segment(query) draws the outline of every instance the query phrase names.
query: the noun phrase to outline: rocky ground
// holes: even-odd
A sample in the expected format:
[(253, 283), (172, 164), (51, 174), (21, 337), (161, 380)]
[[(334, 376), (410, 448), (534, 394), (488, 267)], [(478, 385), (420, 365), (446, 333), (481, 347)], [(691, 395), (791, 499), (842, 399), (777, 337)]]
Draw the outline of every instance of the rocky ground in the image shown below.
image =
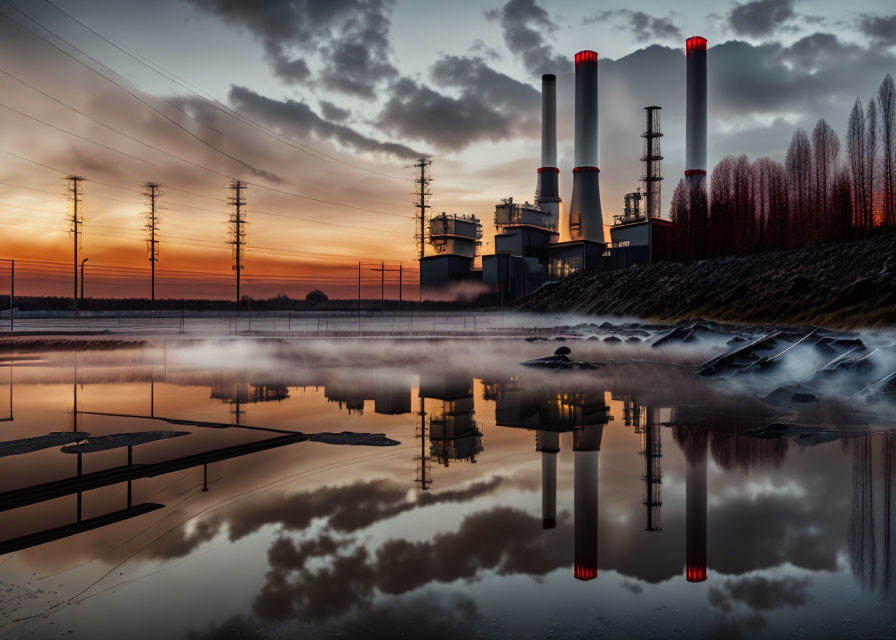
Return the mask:
[(574, 312), (672, 321), (687, 318), (702, 318), (728, 321), (819, 325), (843, 328), (896, 325), (896, 233), (856, 242), (821, 245), (793, 250), (683, 262), (674, 262), (632, 267), (611, 273), (582, 274), (543, 287), (516, 305), (519, 310), (541, 312)]

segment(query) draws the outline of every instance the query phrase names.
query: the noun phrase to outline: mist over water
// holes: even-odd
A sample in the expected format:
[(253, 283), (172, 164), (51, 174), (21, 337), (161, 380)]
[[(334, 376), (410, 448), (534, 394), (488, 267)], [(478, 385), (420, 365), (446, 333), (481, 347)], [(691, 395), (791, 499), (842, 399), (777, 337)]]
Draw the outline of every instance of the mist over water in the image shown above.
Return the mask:
[[(740, 360), (714, 375), (698, 375), (700, 364), (765, 334), (761, 327), (710, 327), (654, 346), (672, 327), (563, 318), (552, 335), (533, 334), (533, 339), (274, 339), (190, 336), (121, 349), (69, 348), (0, 355), (0, 420), (0, 506), (0, 633), (28, 637), (157, 638), (390, 636), (575, 637), (584, 633), (623, 637), (666, 636), (894, 635), (896, 436), (890, 400), (855, 394), (896, 366), (888, 332), (852, 334), (876, 357), (815, 384), (805, 378), (840, 355), (801, 344), (776, 364), (749, 371)], [(82, 434), (86, 444), (167, 430), (188, 434), (76, 455), (59, 444), (20, 452), (53, 432)], [(301, 433), (382, 434), (398, 446), (362, 446), (303, 441)], [(593, 363), (595, 368), (559, 370), (521, 366), (524, 361), (551, 355), (560, 345), (571, 348), (570, 361)], [(817, 395), (812, 402), (770, 401), (774, 389), (802, 381)], [(752, 432), (782, 422), (804, 430), (784, 437), (756, 437)], [(799, 335), (767, 348), (775, 356), (800, 339)]]

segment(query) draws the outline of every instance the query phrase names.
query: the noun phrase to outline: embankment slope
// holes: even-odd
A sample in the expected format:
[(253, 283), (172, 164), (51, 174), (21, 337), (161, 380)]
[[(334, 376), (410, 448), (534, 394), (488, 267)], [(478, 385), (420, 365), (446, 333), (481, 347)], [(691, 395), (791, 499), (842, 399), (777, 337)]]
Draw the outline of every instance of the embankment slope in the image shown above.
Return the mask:
[(518, 310), (540, 312), (574, 312), (598, 315), (635, 316), (646, 319), (673, 320), (696, 317), (729, 321), (775, 323), (802, 323), (845, 328), (877, 326), (896, 326), (896, 233), (861, 241), (821, 245), (793, 250), (633, 267), (610, 273), (584, 273), (543, 287), (515, 305)]

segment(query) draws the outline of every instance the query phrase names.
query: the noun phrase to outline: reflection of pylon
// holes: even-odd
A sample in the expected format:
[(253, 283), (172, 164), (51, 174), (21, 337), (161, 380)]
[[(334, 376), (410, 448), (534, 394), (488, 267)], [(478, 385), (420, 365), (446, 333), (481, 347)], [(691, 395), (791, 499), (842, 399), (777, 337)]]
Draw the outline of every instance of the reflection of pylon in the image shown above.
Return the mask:
[(422, 490), (428, 490), (432, 483), (429, 450), (428, 442), (429, 438), (429, 431), (426, 419), (426, 414), (424, 410), (424, 399), (420, 398), (419, 410), (420, 422), (416, 430), (416, 436), (420, 441), (420, 453), (415, 459), (417, 462), (417, 470), (416, 483), (419, 484)]

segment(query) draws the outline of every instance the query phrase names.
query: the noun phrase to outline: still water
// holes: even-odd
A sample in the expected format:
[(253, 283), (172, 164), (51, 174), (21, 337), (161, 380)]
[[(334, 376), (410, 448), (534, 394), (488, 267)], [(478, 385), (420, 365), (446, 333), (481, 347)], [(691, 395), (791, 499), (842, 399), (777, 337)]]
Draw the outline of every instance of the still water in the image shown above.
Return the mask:
[[(885, 431), (799, 446), (792, 441), (756, 439), (740, 432), (772, 422), (775, 410), (755, 397), (692, 374), (692, 364), (711, 354), (677, 352), (672, 358), (635, 354), (595, 371), (532, 371), (518, 362), (554, 352), (551, 342), (495, 341), (277, 343), (199, 340), (134, 348), (23, 352), (0, 360), (0, 633), (3, 638), (475, 637), (893, 637), (896, 633), (896, 503), (896, 435)], [(363, 444), (307, 440), (295, 433), (346, 432), (385, 435)], [(600, 359), (600, 346), (581, 345), (576, 354)]]

